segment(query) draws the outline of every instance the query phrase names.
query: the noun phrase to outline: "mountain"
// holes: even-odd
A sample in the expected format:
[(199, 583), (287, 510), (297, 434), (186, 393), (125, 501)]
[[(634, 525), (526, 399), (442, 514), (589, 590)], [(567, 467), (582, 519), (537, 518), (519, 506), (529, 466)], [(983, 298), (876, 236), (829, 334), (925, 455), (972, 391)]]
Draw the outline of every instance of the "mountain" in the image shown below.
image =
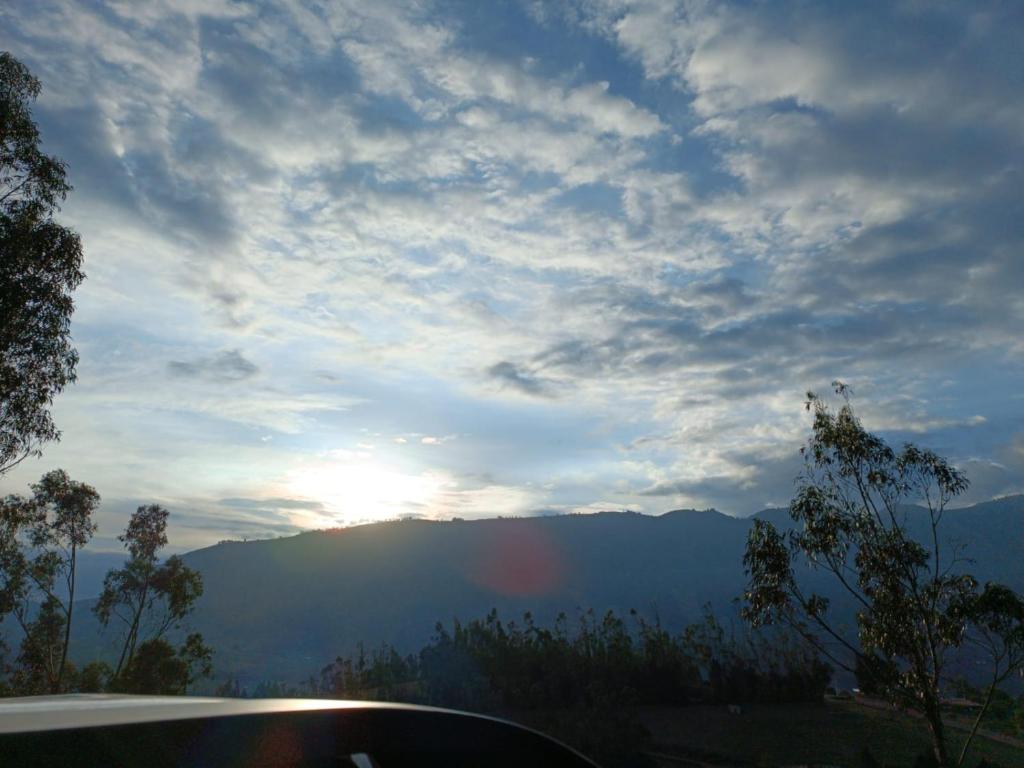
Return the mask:
[[(713, 511), (678, 510), (659, 516), (621, 513), (449, 522), (411, 520), (379, 523), (272, 540), (223, 543), (184, 555), (186, 562), (203, 574), (205, 591), (191, 623), (217, 650), (217, 671), (238, 676), (243, 683), (266, 678), (297, 682), (362, 641), (371, 647), (387, 640), (403, 652), (415, 649), (430, 637), (436, 622), (481, 617), (494, 607), (506, 618), (518, 618), (528, 610), (542, 623), (583, 608), (626, 613), (633, 608), (674, 628), (698, 618), (705, 603), (726, 614), (744, 587), (742, 556), (752, 518), (735, 518)], [(961, 543), (975, 563), (966, 567), (982, 580), (996, 579), (1024, 592), (1024, 495), (945, 512), (944, 543)], [(754, 516), (783, 526), (790, 523), (785, 510), (766, 510)], [(908, 509), (913, 529), (925, 534), (923, 510)], [(83, 626), (78, 635), (96, 637), (94, 628)], [(95, 640), (83, 642), (95, 651)]]
[(93, 552), (87, 549), (78, 551), (76, 570), (76, 595), (78, 599), (84, 599), (97, 598), (102, 591), (104, 579), (109, 570), (122, 567), (126, 560), (126, 554), (122, 552)]

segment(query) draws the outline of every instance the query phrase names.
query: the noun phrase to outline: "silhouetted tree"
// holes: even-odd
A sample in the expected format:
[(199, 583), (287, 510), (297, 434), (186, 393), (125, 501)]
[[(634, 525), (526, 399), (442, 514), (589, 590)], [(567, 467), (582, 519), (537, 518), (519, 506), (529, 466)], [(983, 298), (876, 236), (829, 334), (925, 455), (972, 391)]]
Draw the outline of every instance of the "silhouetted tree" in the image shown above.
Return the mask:
[(80, 239), (76, 233), (54, 222), (53, 215), (72, 187), (66, 182), (64, 162), (44, 154), (39, 148), (40, 138), (29, 107), (40, 92), (40, 82), (8, 52), (0, 52), (0, 474), (30, 455), (38, 455), (42, 444), (60, 437), (48, 410), (55, 396), (75, 378), (77, 355), (70, 342), (70, 320), (73, 310), (72, 292), (84, 279)]
[[(637, 623), (632, 627), (614, 613), (581, 612), (573, 624), (561, 613), (551, 627), (540, 627), (528, 612), (520, 622), (503, 622), (494, 610), (481, 619), (436, 626), (433, 638), (417, 654), (403, 657), (386, 644), (368, 653), (361, 645), (353, 657), (339, 656), (322, 670), (319, 680), (308, 684), (305, 695), (411, 702), (493, 713), (542, 713), (545, 729), (608, 765), (632, 764), (648, 740), (636, 716), (636, 705), (676, 705), (697, 702), (821, 702), (832, 670), (810, 651), (779, 632), (738, 637), (727, 635), (708, 607), (704, 620), (675, 635), (631, 612)], [(281, 695), (281, 685), (262, 683), (255, 688), (255, 696)]]
[(780, 633), (760, 636), (726, 637), (724, 629), (708, 608), (704, 619), (674, 636), (655, 622), (637, 619), (634, 630), (612, 612), (599, 618), (591, 611), (581, 612), (573, 628), (562, 613), (551, 628), (539, 627), (528, 613), (521, 622), (503, 622), (493, 610), (483, 619), (436, 626), (434, 638), (415, 655), (402, 656), (387, 644), (369, 653), (360, 645), (354, 657), (339, 656), (322, 670), (314, 691), (327, 696), (418, 702), (482, 711), (592, 708), (614, 702), (614, 706), (687, 704), (694, 702), (821, 702), (832, 669), (806, 648)]
[(726, 631), (708, 604), (703, 620), (684, 628), (682, 643), (683, 651), (697, 666), (706, 688), (698, 695), (701, 700), (719, 703), (776, 703), (821, 702), (832, 675), (832, 668), (820, 659), (816, 653), (794, 642), (788, 634), (778, 632), (741, 635)]
[[(749, 534), (744, 561), (749, 579), (744, 616), (756, 625), (782, 621), (797, 630), (814, 648), (851, 672), (860, 658), (862, 674), (869, 670), (874, 688), (892, 703), (922, 712), (931, 732), (935, 761), (941, 766), (951, 765), (941, 709), (944, 671), (951, 654), (968, 642), (989, 651), (993, 669), (992, 689), (1024, 663), (1024, 604), (1010, 589), (991, 584), (980, 590), (975, 578), (957, 569), (964, 561), (943, 548), (939, 534), (940, 523), (948, 504), (968, 487), (966, 476), (940, 456), (908, 443), (898, 452), (864, 428), (850, 404), (847, 387), (836, 381), (835, 390), (845, 401), (836, 413), (811, 392), (805, 405), (814, 415), (811, 437), (802, 451), (806, 461), (789, 512), (797, 527), (782, 533), (766, 521), (756, 520)], [(858, 639), (846, 638), (829, 612), (829, 599), (807, 590), (793, 567), (798, 560), (829, 575), (856, 605)], [(928, 525), (927, 543), (918, 542), (908, 532), (909, 501), (923, 503)], [(975, 732), (971, 733), (956, 764), (962, 763)]]
[(15, 687), (25, 692), (59, 692), (63, 690), (68, 663), (67, 657), (74, 606), (78, 550), (87, 544), (97, 528), (91, 517), (100, 500), (99, 494), (89, 485), (74, 481), (62, 470), (53, 470), (32, 486), (32, 497), (9, 496), (0, 503), (0, 617), (10, 614), (23, 633), (15, 674)]
[(94, 661), (87, 664), (77, 675), (75, 690), (82, 693), (99, 693), (107, 690), (114, 672), (108, 663), (100, 661)]
[(163, 638), (152, 638), (141, 643), (122, 674), (115, 681), (118, 690), (130, 693), (142, 693), (160, 695), (184, 695), (191, 684), (199, 677), (208, 677), (211, 673), (212, 650), (203, 643), (200, 634), (191, 634), (180, 648), (176, 649)]
[(964, 762), (969, 747), (993, 701), (999, 685), (1017, 672), (1024, 672), (1024, 599), (1003, 585), (988, 583), (979, 594), (972, 596), (966, 607), (967, 622), (964, 632), (964, 641), (990, 662), (989, 673), (982, 704), (959, 756), (958, 764)]
[(129, 551), (129, 559), (125, 566), (108, 572), (101, 595), (94, 606), (94, 611), (105, 628), (114, 617), (122, 624), (124, 633), (120, 654), (114, 672), (115, 681), (125, 674), (134, 674), (136, 680), (152, 679), (155, 664), (166, 656), (160, 645), (148, 645), (145, 675), (132, 667), (137, 649), (145, 642), (162, 640), (168, 631), (179, 626), (181, 622), (193, 609), (203, 590), (201, 574), (185, 565), (181, 558), (173, 555), (161, 563), (158, 552), (167, 544), (166, 529), (169, 511), (157, 505), (139, 506), (132, 516), (124, 533), (118, 537)]
[(875, 655), (862, 654), (856, 656), (854, 662), (854, 674), (859, 690), (865, 695), (874, 697), (884, 695), (886, 678), (891, 672), (891, 666), (884, 660)]
[(237, 678), (232, 676), (218, 685), (214, 691), (214, 695), (218, 697), (235, 698), (247, 698), (248, 694), (246, 690), (242, 688)]

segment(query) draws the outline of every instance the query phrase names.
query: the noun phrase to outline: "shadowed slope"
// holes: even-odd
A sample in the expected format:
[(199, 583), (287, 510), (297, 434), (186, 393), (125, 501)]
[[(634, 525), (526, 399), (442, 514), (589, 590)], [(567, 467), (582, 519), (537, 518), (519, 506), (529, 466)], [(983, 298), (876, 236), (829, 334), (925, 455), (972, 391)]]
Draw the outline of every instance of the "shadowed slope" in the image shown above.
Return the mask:
[[(680, 510), (656, 517), (629, 513), (445, 522), (414, 520), (381, 523), (265, 541), (223, 543), (185, 555), (186, 563), (202, 572), (206, 589), (191, 623), (217, 650), (217, 669), (246, 681), (271, 678), (298, 681), (361, 641), (371, 646), (387, 640), (404, 653), (427, 641), (436, 622), (479, 617), (495, 607), (507, 619), (531, 611), (540, 624), (580, 608), (626, 613), (633, 608), (674, 628), (698, 618), (703, 605), (710, 602), (718, 612), (727, 612), (745, 584), (741, 559), (751, 519), (730, 517), (714, 511)], [(966, 567), (982, 580), (998, 579), (1021, 591), (1024, 581), (1024, 497), (1019, 496), (949, 511), (943, 523), (946, 539), (962, 542), (976, 562)], [(782, 525), (789, 520), (785, 510), (767, 510), (757, 515)]]

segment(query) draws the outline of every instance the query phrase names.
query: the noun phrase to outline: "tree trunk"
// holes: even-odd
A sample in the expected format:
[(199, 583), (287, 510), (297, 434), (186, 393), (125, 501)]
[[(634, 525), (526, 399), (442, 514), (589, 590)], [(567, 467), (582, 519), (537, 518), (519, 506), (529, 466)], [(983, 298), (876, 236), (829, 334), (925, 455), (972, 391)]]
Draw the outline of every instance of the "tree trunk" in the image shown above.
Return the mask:
[(984, 702), (965, 741), (956, 766), (962, 766), (966, 757), (969, 748), (978, 731), (983, 718), (991, 702), (997, 683), (994, 678), (987, 691)]
[(148, 589), (149, 585), (148, 580), (140, 596), (140, 600), (127, 636), (114, 677), (120, 677), (122, 670), (129, 666), (133, 657), (137, 641), (138, 633), (148, 594)]
[(938, 703), (927, 707), (924, 713), (932, 739), (933, 747), (933, 752), (939, 768), (949, 768), (951, 765), (949, 758), (945, 736), (944, 726)]
[(58, 670), (56, 688), (53, 692), (58, 693), (62, 692), (67, 657), (70, 638), (71, 626), (74, 602), (75, 584), (75, 575), (77, 548), (73, 545), (71, 550), (69, 583), (69, 590), (68, 603), (66, 613), (66, 622), (62, 652), (61, 658)]

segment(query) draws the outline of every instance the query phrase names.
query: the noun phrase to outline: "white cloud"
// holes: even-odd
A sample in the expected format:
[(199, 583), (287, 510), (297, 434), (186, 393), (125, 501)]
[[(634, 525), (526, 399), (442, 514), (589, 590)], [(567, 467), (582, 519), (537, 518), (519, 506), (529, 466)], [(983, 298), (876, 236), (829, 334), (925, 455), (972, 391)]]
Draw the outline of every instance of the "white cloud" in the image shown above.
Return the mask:
[[(749, 491), (743, 501), (779, 494), (757, 471), (758, 457), (781, 463), (805, 427), (799, 407), (802, 390), (839, 376), (867, 384), (886, 428), (928, 435), (945, 430), (990, 430), (999, 420), (984, 397), (944, 403), (928, 397), (932, 381), (1000, 359), (1012, 374), (1021, 365), (1020, 168), (1023, 105), (1014, 83), (999, 67), (1010, 25), (967, 8), (834, 10), (692, 2), (592, 2), (534, 13), (551, 33), (591, 34), (602, 57), (611, 43), (621, 58), (595, 70), (554, 50), (509, 57), (481, 42), (473, 25), (424, 3), (115, 3), (111, 9), (51, 0), (0, 12), (0, 40), (41, 75), (43, 136), (67, 159), (76, 189), (63, 214), (85, 237), (89, 279), (79, 294), (75, 329), (83, 352), (82, 381), (61, 399), (67, 444), (112, 462), (121, 438), (141, 457), (139, 473), (103, 472), (120, 495), (143, 473), (163, 493), (169, 472), (222, 461), (221, 480), (202, 480), (207, 497), (259, 497), (268, 462), (236, 463), (235, 448), (248, 433), (283, 472), (312, 461), (363, 413), (401, 455), (428, 455), (435, 464), (401, 466), (403, 477), (438, 472), (436, 514), (583, 507), (610, 498), (654, 508), (640, 490), (684, 488), (678, 496), (699, 506), (723, 497), (729, 480)], [(542, 426), (567, 411), (594, 432), (576, 440), (564, 459), (585, 469), (548, 468), (527, 488), (518, 422)], [(443, 393), (469, 410), (522, 408), (514, 418), (486, 423), (486, 449), (437, 415)], [(211, 445), (195, 456), (187, 433), (195, 428)], [(128, 412), (142, 437), (109, 423)], [(471, 472), (496, 476), (466, 488)], [(920, 31), (926, 21), (954, 44)], [(80, 465), (99, 474), (98, 458)]]

